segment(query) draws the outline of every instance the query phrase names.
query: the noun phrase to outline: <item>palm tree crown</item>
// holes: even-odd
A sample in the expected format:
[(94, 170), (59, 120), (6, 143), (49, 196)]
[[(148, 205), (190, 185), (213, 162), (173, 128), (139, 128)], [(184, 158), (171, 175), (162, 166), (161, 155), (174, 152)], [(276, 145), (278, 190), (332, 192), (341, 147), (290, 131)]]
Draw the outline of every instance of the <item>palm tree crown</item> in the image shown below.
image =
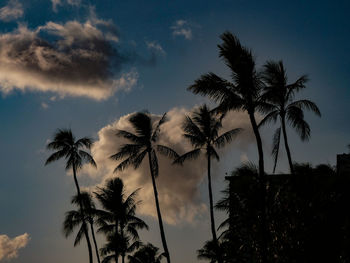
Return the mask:
[(306, 88), (305, 84), (308, 80), (306, 75), (299, 77), (294, 83), (288, 84), (287, 73), (282, 61), (277, 62), (273, 61), (268, 61), (264, 66), (262, 78), (266, 84), (264, 93), (261, 98), (266, 102), (270, 104), (269, 110), (264, 118), (259, 125), (260, 126), (264, 125), (270, 122), (275, 122), (280, 118), (281, 126), (276, 131), (274, 136), (272, 154), (274, 157), (274, 165), (273, 172), (275, 172), (278, 157), (281, 133), (281, 127), (282, 129), (283, 135), (291, 172), (293, 173), (293, 168), (292, 161), (287, 139), (286, 127), (286, 122), (292, 126), (296, 130), (303, 141), (310, 139), (310, 127), (304, 118), (304, 110), (308, 110), (314, 112), (317, 116), (321, 116), (320, 111), (315, 103), (306, 99), (298, 100), (294, 100), (295, 94), (299, 91)]
[(178, 155), (175, 151), (168, 147), (163, 145), (157, 144), (159, 138), (161, 125), (166, 121), (166, 114), (164, 114), (158, 122), (154, 126), (152, 120), (149, 114), (144, 112), (138, 112), (131, 116), (129, 120), (136, 133), (123, 130), (117, 131), (117, 136), (127, 140), (132, 143), (122, 145), (118, 152), (109, 158), (119, 161), (122, 160), (115, 169), (115, 172), (123, 170), (132, 165), (136, 169), (140, 166), (146, 155), (148, 155), (148, 159), (154, 194), (159, 225), (164, 252), (168, 263), (170, 263), (170, 255), (167, 246), (160, 208), (159, 204), (157, 188), (155, 179), (158, 175), (159, 171), (158, 164), (157, 152), (166, 156), (174, 159), (178, 157)]
[[(127, 196), (125, 192), (125, 188), (123, 182), (120, 178), (116, 178), (109, 180), (104, 188), (99, 188), (99, 192), (95, 193), (96, 197), (99, 201), (104, 209), (105, 210), (97, 210), (98, 222), (100, 226), (99, 231), (104, 233), (111, 237), (109, 243), (106, 247), (112, 247), (113, 249), (114, 257), (122, 256), (122, 260), (124, 261), (125, 255), (128, 250), (128, 245), (130, 240), (137, 241), (139, 240), (138, 229), (148, 228), (146, 223), (135, 215), (137, 206), (140, 202), (135, 200), (138, 190), (133, 192)], [(115, 251), (116, 245), (110, 245), (115, 243), (119, 243), (118, 247), (118, 251)]]
[[(204, 149), (207, 159), (207, 165), (209, 200), (210, 208), (211, 230), (214, 244), (219, 245), (216, 234), (213, 206), (213, 199), (211, 181), (211, 164), (210, 162), (213, 157), (217, 160), (219, 160), (219, 156), (215, 149), (215, 148), (220, 148), (231, 142), (236, 135), (242, 130), (238, 128), (228, 131), (219, 136), (219, 131), (222, 127), (222, 119), (217, 116), (215, 112), (209, 110), (207, 106), (203, 105), (197, 110), (193, 112), (192, 117), (186, 116), (183, 126), (184, 133), (184, 137), (189, 140), (192, 145), (195, 149), (188, 152), (176, 159), (174, 163), (183, 163), (185, 160), (197, 158)], [(222, 263), (221, 258), (218, 263)]]
[[(80, 207), (80, 212), (84, 211), (84, 206), (83, 206), (79, 184), (77, 178), (77, 171), (81, 168), (84, 163), (89, 163), (95, 167), (97, 166), (94, 160), (90, 154), (86, 150), (90, 150), (92, 143), (92, 139), (87, 137), (76, 140), (71, 130), (69, 129), (59, 129), (55, 134), (52, 142), (47, 144), (47, 149), (56, 151), (46, 160), (45, 165), (49, 164), (60, 159), (65, 158), (66, 160), (66, 170), (72, 168), (73, 172), (73, 176), (75, 184), (77, 191), (78, 200)], [(83, 231), (86, 237), (89, 254), (89, 262), (92, 263), (93, 262), (92, 255), (92, 250), (87, 228), (87, 224), (85, 223), (81, 226), (83, 226)], [(83, 214), (80, 216), (85, 220)]]

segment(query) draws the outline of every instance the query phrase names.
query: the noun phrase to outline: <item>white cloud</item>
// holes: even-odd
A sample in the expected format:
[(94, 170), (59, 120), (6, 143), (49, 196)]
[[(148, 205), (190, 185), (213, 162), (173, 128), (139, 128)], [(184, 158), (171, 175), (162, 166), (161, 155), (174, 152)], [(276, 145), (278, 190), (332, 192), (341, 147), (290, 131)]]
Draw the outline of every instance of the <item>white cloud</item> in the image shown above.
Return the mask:
[(185, 20), (178, 20), (173, 24), (175, 25), (171, 26), (173, 36), (183, 36), (185, 39), (190, 40), (191, 40), (193, 36), (192, 34), (192, 30), (190, 24)]
[(16, 237), (12, 239), (10, 238), (6, 235), (0, 235), (0, 261), (4, 259), (5, 260), (16, 258), (18, 255), (18, 250), (25, 247), (29, 241), (30, 240), (29, 235), (26, 233), (24, 234)]
[(23, 12), (24, 13), (22, 4), (17, 0), (9, 0), (9, 1), (5, 7), (0, 8), (0, 20), (7, 22), (18, 19), (19, 18), (23, 16)]
[[(97, 100), (107, 99), (116, 92), (122, 90), (128, 90), (137, 83), (138, 75), (135, 69), (124, 71), (120, 71), (127, 57), (122, 56), (112, 43), (118, 42), (117, 30), (111, 21), (99, 20), (95, 16), (83, 23), (71, 20), (63, 24), (48, 22), (44, 25), (32, 30), (23, 25), (19, 25), (15, 31), (0, 35), (0, 92), (7, 94), (14, 90), (50, 92), (60, 96), (86, 97)], [(45, 39), (43, 35), (54, 36), (55, 41)]]
[(41, 108), (44, 109), (44, 110), (49, 108), (49, 105), (47, 103), (43, 102), (41, 104)]
[[(193, 162), (187, 162), (182, 166), (172, 165), (171, 161), (158, 154), (159, 162), (159, 175), (157, 182), (160, 203), (164, 220), (170, 224), (177, 224), (180, 222), (195, 222), (198, 216), (206, 215), (207, 209), (207, 198), (204, 200), (201, 199), (199, 188), (206, 176), (206, 171), (205, 158), (203, 157)], [(135, 170), (131, 168), (115, 175), (113, 171), (118, 163), (109, 159), (109, 156), (117, 152), (120, 146), (125, 142), (115, 135), (118, 128), (133, 131), (128, 119), (131, 115), (126, 115), (101, 129), (98, 133), (98, 139), (92, 147), (92, 154), (98, 166), (98, 170), (86, 165), (82, 170), (82, 174), (87, 174), (102, 184), (108, 179), (117, 176), (122, 177), (129, 192), (141, 187), (139, 198), (143, 200), (139, 208), (139, 213), (149, 216), (156, 217), (153, 192), (149, 171), (148, 163), (145, 159), (139, 169)], [(181, 125), (185, 116), (189, 111), (183, 108), (174, 108), (168, 112), (168, 121), (162, 126), (161, 135), (159, 143), (170, 147), (176, 150), (179, 154), (183, 154), (191, 149), (191, 146), (183, 139)], [(226, 147), (245, 147), (254, 141), (250, 128), (250, 123), (248, 118), (245, 113), (229, 113), (224, 122), (223, 132), (227, 130), (240, 127), (246, 130), (243, 134), (236, 139), (240, 142)], [(160, 119), (159, 115), (152, 115), (154, 120)], [(214, 167), (212, 173), (215, 175)]]
[(155, 41), (146, 41), (147, 48), (156, 52), (164, 56), (166, 55), (166, 53), (160, 44)]

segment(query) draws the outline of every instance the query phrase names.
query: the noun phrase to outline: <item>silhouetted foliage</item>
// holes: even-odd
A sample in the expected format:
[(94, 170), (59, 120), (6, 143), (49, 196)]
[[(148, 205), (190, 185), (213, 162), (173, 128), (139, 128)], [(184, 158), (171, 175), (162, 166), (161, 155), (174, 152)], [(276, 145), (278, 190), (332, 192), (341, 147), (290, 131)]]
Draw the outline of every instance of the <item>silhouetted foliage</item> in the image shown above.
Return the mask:
[(264, 157), (261, 137), (259, 131), (255, 116), (256, 111), (264, 113), (270, 111), (270, 105), (262, 100), (261, 97), (264, 86), (259, 73), (257, 72), (254, 58), (251, 50), (241, 45), (239, 39), (230, 32), (226, 32), (221, 35), (223, 43), (218, 45), (219, 51), (219, 55), (230, 69), (232, 78), (232, 82), (220, 77), (213, 73), (204, 74), (191, 85), (188, 89), (196, 94), (200, 94), (208, 97), (219, 104), (215, 111), (222, 113), (226, 113), (232, 110), (246, 110), (249, 116), (254, 134), (256, 139), (259, 157), (259, 174), (261, 210), (260, 224), (262, 225), (261, 242), (263, 263), (268, 263), (266, 258), (267, 252), (266, 242), (267, 236), (265, 203), (266, 195), (266, 186), (264, 168)]
[[(345, 176), (337, 176), (333, 168), (327, 165), (320, 165), (315, 168), (308, 164), (294, 164), (295, 172), (294, 176), (283, 174), (267, 176), (269, 188), (267, 198), (268, 212), (267, 216), (269, 233), (268, 242), (268, 258), (269, 262), (350, 262), (350, 254), (348, 248), (350, 244), (350, 213), (348, 209), (343, 209), (349, 204), (350, 198), (349, 188), (350, 184), (350, 178)], [(224, 193), (226, 197), (217, 204), (218, 208), (226, 210), (230, 217), (220, 226), (225, 230), (221, 237), (222, 242), (228, 242), (227, 262), (259, 262), (259, 255), (256, 241), (259, 235), (258, 225), (259, 207), (258, 202), (259, 196), (256, 190), (258, 186), (256, 169), (243, 166), (235, 170), (229, 179), (230, 185)]]
[(101, 254), (105, 257), (103, 262), (109, 262), (114, 258), (116, 263), (120, 255), (123, 263), (124, 263), (126, 254), (133, 251), (139, 245), (139, 240), (138, 229), (148, 229), (147, 224), (141, 219), (136, 216), (136, 210), (137, 206), (140, 202), (135, 200), (138, 190), (134, 191), (130, 195), (126, 195), (123, 181), (119, 178), (115, 178), (108, 181), (105, 187), (101, 188), (95, 193), (96, 197), (102, 206), (104, 210), (98, 210), (95, 212), (98, 218), (97, 221), (99, 227), (98, 231), (104, 233), (107, 237), (107, 243), (101, 250)]
[[(219, 136), (219, 131), (222, 127), (222, 119), (217, 116), (215, 112), (209, 110), (208, 106), (204, 105), (199, 108), (200, 109), (194, 111), (191, 116), (186, 116), (183, 126), (184, 134), (185, 139), (189, 140), (194, 149), (184, 154), (174, 161), (174, 163), (182, 163), (187, 160), (191, 160), (196, 159), (203, 151), (207, 158), (208, 189), (209, 195), (211, 230), (214, 244), (217, 243), (217, 237), (214, 217), (213, 198), (211, 180), (211, 159), (214, 158), (219, 161), (219, 156), (215, 148), (221, 148), (232, 141), (234, 138), (241, 130), (240, 128), (234, 129), (227, 131), (220, 135)], [(222, 263), (222, 260), (218, 261)]]
[(317, 115), (322, 116), (316, 104), (308, 99), (294, 100), (296, 93), (306, 88), (305, 84), (308, 80), (306, 75), (299, 77), (294, 83), (288, 84), (287, 73), (282, 61), (277, 62), (269, 61), (264, 65), (263, 77), (262, 78), (266, 84), (264, 93), (262, 96), (262, 100), (270, 104), (268, 112), (259, 125), (260, 126), (264, 125), (270, 122), (277, 122), (278, 118), (281, 126), (276, 130), (273, 141), (272, 154), (274, 158), (274, 163), (273, 174), (275, 171), (278, 159), (281, 131), (282, 131), (289, 164), (292, 175), (294, 172), (291, 155), (288, 143), (286, 128), (286, 123), (292, 126), (297, 132), (303, 141), (308, 140), (310, 136), (310, 128), (308, 124), (304, 119), (304, 110), (308, 110), (313, 112)]
[(112, 160), (121, 161), (115, 169), (115, 172), (123, 170), (132, 165), (136, 169), (140, 166), (146, 155), (148, 155), (148, 157), (150, 172), (154, 192), (156, 207), (164, 253), (168, 263), (170, 263), (170, 256), (167, 245), (160, 208), (159, 204), (158, 195), (155, 178), (158, 176), (158, 160), (156, 152), (157, 152), (173, 159), (178, 158), (178, 154), (173, 150), (166, 146), (157, 144), (159, 138), (161, 125), (166, 121), (166, 114), (164, 114), (158, 122), (154, 126), (151, 118), (148, 113), (142, 112), (138, 112), (131, 116), (129, 120), (135, 130), (135, 134), (128, 131), (120, 130), (117, 132), (117, 136), (125, 139), (132, 143), (122, 145), (118, 152), (110, 157)]
[[(59, 129), (54, 135), (53, 140), (47, 144), (47, 149), (52, 150), (56, 150), (46, 161), (45, 165), (53, 162), (63, 158), (66, 159), (66, 170), (71, 169), (73, 170), (73, 176), (75, 184), (77, 190), (78, 202), (80, 202), (80, 211), (84, 211), (82, 200), (79, 196), (80, 196), (80, 189), (77, 178), (77, 171), (81, 168), (84, 163), (88, 163), (96, 167), (96, 163), (92, 157), (85, 149), (90, 150), (92, 143), (92, 139), (87, 137), (76, 140), (71, 130), (69, 129)], [(89, 255), (89, 262), (92, 263), (93, 262), (92, 255), (92, 251), (90, 239), (88, 233), (87, 225), (86, 222), (83, 226), (83, 231), (85, 235), (87, 243)], [(84, 218), (83, 214), (81, 218)]]
[(132, 255), (128, 255), (129, 263), (161, 263), (162, 258), (164, 257), (164, 253), (160, 254), (159, 253), (159, 248), (156, 247), (149, 243), (147, 245), (143, 245), (131, 256)]

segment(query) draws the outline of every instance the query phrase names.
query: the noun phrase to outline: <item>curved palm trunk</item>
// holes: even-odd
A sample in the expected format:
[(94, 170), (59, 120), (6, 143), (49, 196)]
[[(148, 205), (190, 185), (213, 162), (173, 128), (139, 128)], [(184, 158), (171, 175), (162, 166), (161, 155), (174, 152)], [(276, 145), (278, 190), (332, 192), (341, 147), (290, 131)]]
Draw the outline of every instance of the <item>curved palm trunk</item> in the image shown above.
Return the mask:
[(99, 255), (97, 243), (94, 230), (93, 225), (93, 224), (94, 223), (90, 222), (91, 231), (94, 244), (95, 248), (95, 251), (98, 263), (100, 263), (100, 257)]
[(166, 259), (167, 259), (167, 263), (170, 263), (170, 255), (168, 249), (166, 240), (165, 235), (162, 218), (159, 204), (158, 195), (155, 179), (155, 175), (153, 173), (151, 157), (150, 152), (148, 152), (149, 161), (149, 165), (151, 174), (153, 188), (154, 192), (156, 207), (159, 224), (160, 231), (162, 243)]
[[(211, 182), (211, 162), (209, 149), (207, 147), (207, 165), (208, 185), (209, 194), (210, 212), (211, 226), (211, 230), (213, 238), (213, 240), (215, 243), (217, 247), (217, 249), (219, 248), (218, 239), (217, 241), (215, 222), (214, 213), (213, 198)], [(222, 263), (223, 262), (221, 256), (222, 255), (218, 255), (218, 263)]]
[(261, 137), (258, 128), (254, 114), (254, 111), (250, 111), (252, 112), (248, 112), (252, 126), (254, 134), (256, 138), (258, 150), (259, 158), (259, 181), (261, 196), (260, 195), (261, 201), (261, 217), (260, 221), (261, 233), (261, 251), (262, 263), (267, 263), (267, 235), (268, 233), (266, 215), (266, 180), (264, 170), (264, 165), (263, 150)]
[[(89, 263), (93, 263), (92, 250), (90, 239), (88, 233), (88, 231), (85, 220), (84, 223), (84, 232), (86, 239), (88, 248), (89, 256)], [(80, 196), (81, 196), (80, 189), (77, 178), (75, 165), (73, 163), (73, 174), (74, 180), (78, 195), (79, 203), (81, 212), (82, 210), (83, 212), (83, 207), (82, 202)]]
[(294, 169), (291, 157), (291, 155), (288, 143), (286, 128), (285, 121), (285, 117), (283, 114), (281, 117), (282, 129), (284, 141), (285, 146), (288, 158), (288, 160), (290, 168), (290, 173), (293, 174), (294, 174)]

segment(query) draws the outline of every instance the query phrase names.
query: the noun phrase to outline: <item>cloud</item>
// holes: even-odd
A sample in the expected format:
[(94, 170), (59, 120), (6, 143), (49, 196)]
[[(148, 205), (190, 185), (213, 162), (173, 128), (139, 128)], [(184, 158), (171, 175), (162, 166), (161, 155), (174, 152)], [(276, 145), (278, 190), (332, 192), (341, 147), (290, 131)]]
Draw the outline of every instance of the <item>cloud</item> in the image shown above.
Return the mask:
[(0, 20), (7, 22), (15, 20), (23, 16), (23, 7), (21, 3), (17, 0), (9, 0), (9, 1), (5, 7), (0, 8)]
[(18, 250), (25, 247), (29, 241), (30, 240), (29, 235), (26, 233), (24, 234), (16, 237), (12, 239), (11, 239), (6, 235), (0, 235), (0, 261), (4, 259), (6, 260), (10, 259), (15, 258), (18, 256)]
[[(200, 217), (207, 212), (207, 199), (202, 200), (200, 193), (200, 186), (206, 178), (206, 171), (205, 156), (193, 162), (188, 162), (181, 166), (172, 166), (171, 161), (158, 154), (159, 162), (159, 175), (157, 182), (160, 203), (164, 220), (170, 224), (177, 224), (181, 222), (193, 223)], [(138, 211), (144, 215), (156, 217), (156, 213), (152, 186), (149, 171), (148, 162), (145, 160), (137, 170), (130, 168), (118, 174), (113, 174), (114, 169), (118, 163), (107, 158), (117, 152), (120, 146), (126, 142), (116, 136), (116, 130), (120, 129), (133, 131), (131, 126), (128, 120), (131, 114), (129, 114), (102, 128), (98, 133), (98, 139), (92, 147), (92, 154), (98, 166), (98, 170), (86, 165), (82, 170), (82, 174), (87, 174), (93, 178), (99, 185), (104, 184), (105, 180), (117, 176), (122, 177), (129, 192), (141, 187), (139, 198), (143, 200)], [(183, 108), (174, 108), (167, 113), (169, 121), (163, 124), (159, 143), (170, 147), (176, 150), (179, 154), (183, 154), (191, 149), (191, 146), (183, 139), (181, 125), (185, 116), (189, 111)], [(250, 123), (248, 117), (243, 113), (229, 114), (224, 121), (224, 125), (223, 132), (227, 130), (240, 127), (247, 130), (238, 138), (239, 142), (227, 146), (227, 148), (240, 147), (244, 147), (254, 141), (250, 128)], [(158, 120), (160, 115), (152, 115), (154, 120)], [(213, 167), (213, 173), (215, 177), (215, 167)]]
[(120, 54), (115, 44), (119, 41), (118, 33), (115, 25), (110, 21), (99, 19), (92, 15), (84, 24), (77, 21), (69, 21), (63, 24), (50, 22), (33, 30), (24, 25), (19, 25), (15, 31), (0, 35), (0, 92), (7, 94), (14, 90), (50, 92), (60, 96), (86, 97), (97, 100), (107, 99), (119, 90), (128, 90), (137, 83), (138, 75), (136, 69), (122, 71), (122, 66), (127, 62), (128, 57)]
[(41, 108), (45, 110), (49, 108), (49, 105), (47, 103), (43, 102), (41, 104)]
[(79, 6), (81, 4), (81, 0), (51, 0), (52, 4), (53, 11), (56, 12), (57, 12), (57, 6), (61, 5), (68, 4), (72, 6)]
[(148, 49), (156, 52), (164, 56), (166, 55), (166, 53), (160, 44), (155, 41), (146, 41), (146, 44)]
[(178, 20), (173, 24), (175, 25), (171, 26), (173, 36), (183, 36), (185, 39), (190, 40), (191, 40), (193, 35), (192, 34), (192, 30), (190, 24), (185, 20)]

